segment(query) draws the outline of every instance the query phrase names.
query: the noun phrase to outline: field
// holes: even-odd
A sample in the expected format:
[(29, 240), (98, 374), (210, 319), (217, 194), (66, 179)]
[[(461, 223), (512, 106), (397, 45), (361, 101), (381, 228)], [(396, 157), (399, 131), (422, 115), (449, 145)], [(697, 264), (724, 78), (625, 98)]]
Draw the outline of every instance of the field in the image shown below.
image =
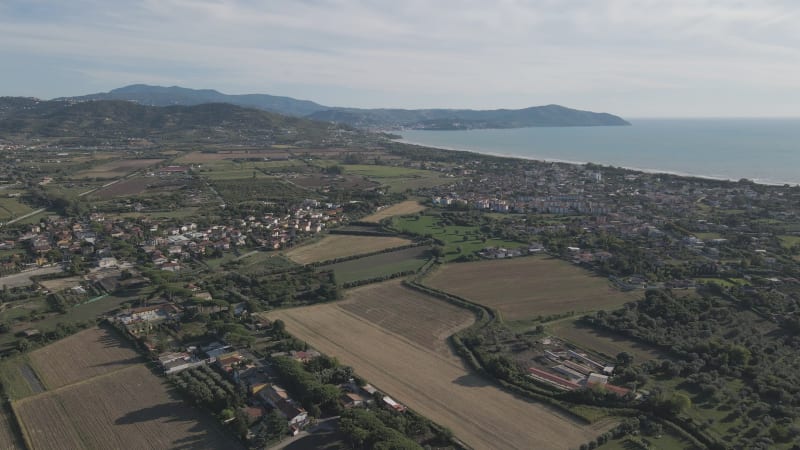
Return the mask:
[(140, 169), (153, 165), (162, 161), (161, 159), (123, 159), (104, 163), (83, 171), (77, 173), (74, 178), (114, 178), (121, 177)]
[(110, 330), (99, 328), (91, 328), (33, 352), (29, 356), (30, 364), (20, 357), (15, 367), (33, 369), (48, 390), (12, 400), (12, 407), (20, 423), (29, 448), (44, 449), (169, 448), (238, 448), (221, 433), (211, 418), (185, 405), (164, 380), (151, 372), (138, 354)]
[(782, 246), (786, 248), (792, 248), (793, 246), (800, 245), (800, 236), (794, 235), (780, 235), (779, 238)]
[(178, 164), (184, 164), (195, 163), (202, 164), (216, 161), (253, 158), (259, 158), (286, 159), (290, 154), (283, 150), (265, 151), (252, 151), (236, 150), (234, 151), (204, 152), (197, 151), (185, 154), (174, 161)]
[(37, 450), (135, 448), (148, 449), (171, 448), (239, 448), (235, 443), (220, 432), (210, 417), (204, 416), (194, 409), (186, 405), (173, 393), (164, 380), (151, 373), (142, 363), (118, 371), (24, 399), (14, 403), (13, 407), (22, 424), (23, 432), (31, 446)]
[(82, 276), (74, 276), (72, 277), (60, 278), (40, 281), (39, 284), (49, 291), (53, 292), (57, 292), (77, 286), (78, 286), (83, 278)]
[(27, 205), (19, 201), (15, 198), (0, 198), (0, 220), (9, 220), (26, 214), (34, 210)]
[(444, 340), (445, 335), (467, 325), (472, 319), (469, 314), (451, 305), (404, 288), (398, 281), (370, 285), (349, 291), (344, 302), (270, 312), (269, 317), (283, 320), (289, 332), (326, 354), (337, 357), (342, 363), (353, 366), (356, 372), (400, 402), (453, 431), (456, 437), (475, 449), (575, 448), (609, 428), (611, 424), (581, 425), (541, 405), (514, 397), (470, 372), (450, 350)]
[(626, 352), (634, 357), (634, 363), (640, 363), (648, 360), (668, 358), (665, 354), (654, 348), (629, 340), (624, 337), (580, 325), (571, 318), (553, 323), (548, 326), (549, 332), (582, 348), (593, 350), (613, 360), (620, 352)]
[(359, 175), (375, 181), (382, 185), (387, 186), (390, 191), (397, 192), (401, 192), (407, 189), (416, 189), (436, 186), (444, 184), (453, 183), (457, 179), (446, 177), (437, 172), (426, 170), (393, 166), (373, 165), (343, 165), (346, 174)]
[(378, 223), (383, 219), (395, 216), (413, 214), (424, 210), (427, 207), (414, 200), (408, 200), (385, 208), (360, 220), (367, 222)]
[(23, 449), (24, 447), (13, 430), (11, 421), (12, 419), (8, 413), (4, 410), (0, 410), (0, 449), (6, 450)]
[(30, 354), (31, 365), (39, 376), (48, 390), (54, 389), (142, 362), (143, 360), (135, 350), (126, 342), (122, 341), (109, 330), (102, 328), (91, 328), (61, 340), (35, 351)]
[(316, 242), (291, 249), (285, 255), (296, 263), (304, 264), (367, 253), (410, 244), (411, 240), (395, 237), (339, 235), (329, 235)]
[(522, 257), (513, 259), (495, 260), (446, 265), (426, 278), (425, 284), (457, 295), (498, 310), (504, 319), (512, 321), (569, 312), (583, 312), (617, 307), (638, 298), (638, 294), (622, 292), (612, 287), (607, 280), (561, 260), (545, 257)]
[(148, 185), (154, 182), (154, 178), (136, 177), (128, 179), (124, 179), (107, 187), (99, 189), (91, 194), (91, 198), (96, 198), (102, 200), (108, 200), (119, 197), (139, 194), (145, 191)]
[(4, 277), (0, 277), (0, 287), (5, 286), (9, 288), (28, 286), (34, 284), (34, 281), (30, 278), (39, 275), (44, 275), (62, 272), (64, 270), (59, 266), (54, 267), (47, 267), (24, 271), (12, 275), (8, 275)]
[(344, 283), (375, 278), (401, 272), (419, 269), (428, 259), (429, 247), (414, 247), (408, 249), (384, 253), (321, 267), (320, 270), (333, 270), (338, 283)]
[(418, 218), (414, 217), (398, 217), (393, 220), (392, 227), (398, 231), (422, 236), (429, 235), (444, 242), (445, 260), (452, 261), (462, 256), (474, 253), (487, 247), (498, 247), (515, 248), (525, 245), (517, 242), (488, 238), (484, 242), (482, 234), (478, 226), (468, 226), (446, 225), (441, 224), (441, 217), (434, 215), (423, 215)]

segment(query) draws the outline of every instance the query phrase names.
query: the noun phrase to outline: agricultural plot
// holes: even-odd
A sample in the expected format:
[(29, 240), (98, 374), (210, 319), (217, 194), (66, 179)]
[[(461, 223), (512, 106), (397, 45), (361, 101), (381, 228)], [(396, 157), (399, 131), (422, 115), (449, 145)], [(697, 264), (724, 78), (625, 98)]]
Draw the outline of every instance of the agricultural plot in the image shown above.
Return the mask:
[(429, 247), (415, 247), (407, 249), (375, 255), (321, 267), (320, 270), (333, 270), (338, 283), (346, 283), (386, 276), (401, 272), (414, 271), (422, 267), (428, 259)]
[(322, 239), (307, 245), (300, 246), (287, 251), (286, 256), (296, 263), (303, 264), (368, 253), (410, 244), (411, 240), (395, 237), (341, 235), (327, 235)]
[(252, 179), (252, 177), (243, 179), (224, 179), (214, 180), (212, 183), (217, 192), (228, 202), (236, 204), (248, 201), (274, 201), (284, 202), (300, 200), (313, 196), (313, 193), (285, 181), (275, 178), (260, 178)]
[(444, 260), (453, 261), (464, 255), (469, 255), (488, 247), (494, 247), (517, 248), (524, 245), (518, 242), (489, 238), (483, 235), (478, 226), (469, 226), (447, 225), (442, 224), (440, 216), (430, 215), (423, 215), (419, 217), (396, 217), (392, 223), (393, 228), (401, 232), (423, 236), (429, 235), (443, 242), (445, 253)]
[(620, 352), (626, 352), (634, 357), (634, 361), (638, 363), (655, 359), (664, 359), (668, 356), (657, 349), (636, 342), (619, 335), (581, 325), (574, 319), (569, 318), (552, 324), (548, 326), (548, 331), (558, 337), (566, 340), (582, 348), (592, 350), (610, 359), (614, 359)]
[(16, 218), (31, 212), (33, 209), (27, 205), (19, 201), (15, 198), (0, 198), (0, 220), (8, 220)]
[(437, 186), (444, 184), (453, 183), (456, 179), (447, 177), (437, 172), (425, 170), (394, 166), (372, 165), (344, 165), (342, 166), (347, 174), (359, 175), (370, 179), (388, 187), (391, 192), (401, 192), (407, 189), (414, 189)]
[[(337, 357), (342, 363), (353, 366), (356, 371), (389, 395), (436, 422), (451, 429), (457, 437), (474, 449), (575, 448), (609, 428), (612, 424), (581, 425), (541, 405), (518, 398), (503, 391), (470, 372), (447, 347), (444, 336), (461, 326), (467, 326), (472, 319), (463, 311), (439, 300), (415, 292), (411, 293), (398, 282), (388, 282), (351, 290), (344, 302), (270, 312), (270, 318), (283, 320), (289, 332), (326, 354)], [(459, 326), (455, 316), (461, 315), (463, 321)]]
[(176, 159), (175, 162), (179, 164), (189, 164), (193, 163), (198, 164), (208, 163), (216, 161), (257, 158), (260, 159), (286, 159), (292, 155), (281, 148), (276, 150), (260, 151), (253, 151), (237, 150), (229, 151), (207, 152), (196, 151), (188, 153)]
[(13, 407), (22, 425), (23, 433), (30, 446), (38, 450), (131, 448), (149, 449), (180, 448), (240, 448), (238, 444), (223, 435), (211, 418), (184, 404), (167, 385), (165, 381), (153, 374), (141, 363), (117, 371), (14, 402)]
[(4, 410), (0, 410), (0, 449), (9, 450), (24, 449), (25, 447), (14, 432), (11, 421), (12, 419), (8, 413)]
[(74, 276), (72, 277), (60, 278), (40, 281), (37, 283), (46, 289), (51, 292), (57, 292), (74, 287), (79, 285), (83, 278), (82, 276)]
[(35, 351), (30, 354), (31, 365), (47, 388), (51, 390), (133, 365), (137, 364), (143, 361), (139, 354), (129, 345), (115, 336), (112, 331), (104, 328), (92, 328), (78, 333)]
[(622, 292), (615, 288), (605, 279), (561, 260), (547, 257), (523, 257), (513, 259), (480, 261), (472, 263), (446, 265), (426, 278), (425, 284), (440, 290), (446, 291), (498, 310), (504, 319), (513, 321), (569, 312), (579, 312), (613, 308), (637, 299), (639, 294)]
[(63, 269), (59, 266), (54, 267), (46, 267), (29, 270), (18, 273), (12, 275), (8, 275), (4, 277), (0, 277), (0, 287), (5, 286), (11, 288), (29, 286), (34, 284), (32, 277), (40, 275), (45, 275), (63, 272)]
[(365, 222), (378, 223), (383, 219), (395, 216), (399, 216), (413, 214), (422, 211), (427, 208), (427, 207), (414, 200), (407, 200), (391, 206), (384, 208), (377, 212), (362, 219), (361, 220)]
[(149, 184), (153, 183), (153, 178), (137, 177), (128, 179), (124, 179), (107, 187), (99, 189), (91, 194), (91, 197), (101, 200), (109, 200), (115, 198), (140, 194), (146, 190)]
[(107, 162), (77, 173), (74, 178), (114, 178), (121, 177), (140, 169), (148, 167), (163, 161), (162, 159), (124, 159)]

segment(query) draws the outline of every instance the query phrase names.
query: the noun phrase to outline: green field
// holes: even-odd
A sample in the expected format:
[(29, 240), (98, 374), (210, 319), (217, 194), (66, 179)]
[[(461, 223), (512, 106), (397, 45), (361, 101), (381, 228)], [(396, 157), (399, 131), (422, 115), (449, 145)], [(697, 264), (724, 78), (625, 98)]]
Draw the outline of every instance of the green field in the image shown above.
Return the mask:
[[(98, 301), (79, 305), (70, 309), (65, 314), (56, 314), (47, 316), (43, 319), (27, 323), (26, 327), (35, 328), (43, 333), (54, 330), (59, 323), (77, 323), (89, 321), (93, 321), (100, 315), (115, 309), (124, 303), (131, 303), (137, 301), (139, 297), (137, 296), (129, 297), (109, 296)], [(0, 334), (0, 349), (5, 349), (15, 345), (18, 338), (12, 333)]]
[(782, 246), (786, 248), (790, 248), (796, 245), (800, 245), (800, 236), (790, 235), (780, 235), (779, 238)]
[(413, 248), (380, 254), (320, 267), (320, 270), (333, 270), (338, 283), (346, 283), (389, 275), (400, 272), (419, 269), (428, 259), (429, 247), (415, 247)]
[(0, 383), (2, 383), (3, 389), (6, 396), (14, 399), (18, 399), (26, 397), (34, 393), (30, 385), (26, 380), (22, 373), (23, 366), (28, 365), (29, 361), (27, 355), (20, 355), (4, 359), (0, 363)]
[(401, 192), (407, 189), (415, 189), (440, 185), (455, 182), (456, 178), (448, 178), (437, 172), (426, 170), (392, 166), (370, 165), (343, 165), (346, 174), (363, 176), (388, 187), (389, 190), (395, 192)]
[(661, 352), (649, 346), (635, 342), (622, 336), (581, 325), (576, 319), (570, 318), (547, 324), (548, 332), (581, 348), (593, 351), (609, 359), (614, 359), (620, 352), (626, 352), (634, 357), (634, 362), (638, 364), (648, 360), (661, 359), (667, 356)]
[(0, 220), (8, 220), (13, 219), (33, 211), (33, 209), (15, 198), (1, 197), (0, 200)]
[(463, 255), (468, 255), (489, 247), (499, 247), (516, 248), (526, 244), (517, 242), (490, 238), (483, 241), (482, 234), (477, 226), (463, 226), (451, 225), (443, 226), (439, 225), (439, 216), (423, 215), (418, 217), (414, 216), (401, 217), (393, 219), (393, 228), (401, 232), (423, 236), (428, 235), (445, 243), (445, 261), (451, 261), (457, 259)]

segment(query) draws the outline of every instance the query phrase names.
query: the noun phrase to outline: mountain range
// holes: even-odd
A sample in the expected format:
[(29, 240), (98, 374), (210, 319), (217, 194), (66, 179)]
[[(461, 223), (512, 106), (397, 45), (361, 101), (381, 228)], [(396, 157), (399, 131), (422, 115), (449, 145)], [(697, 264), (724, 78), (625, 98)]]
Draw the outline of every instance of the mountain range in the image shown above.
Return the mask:
[(76, 145), (102, 145), (106, 143), (123, 143), (133, 140), (145, 140), (155, 144), (223, 144), (247, 145), (298, 144), (326, 146), (347, 145), (367, 135), (348, 126), (332, 126), (328, 123), (223, 103), (207, 103), (188, 106), (178, 105), (159, 107), (140, 104), (131, 101), (113, 100), (75, 101), (62, 100), (44, 101), (32, 98), (14, 97), (0, 97), (0, 141), (21, 142), (40, 138), (48, 142)]
[(211, 103), (225, 103), (297, 117), (303, 117), (315, 120), (342, 123), (360, 128), (379, 129), (435, 129), (439, 130), (462, 129), (511, 128), (553, 126), (609, 126), (630, 125), (626, 120), (611, 114), (577, 110), (557, 105), (536, 106), (522, 109), (473, 110), (465, 109), (372, 109), (333, 107), (325, 106), (312, 101), (262, 94), (229, 95), (208, 89), (197, 90), (175, 86), (167, 87), (136, 84), (102, 93), (56, 99), (69, 101), (120, 100), (130, 101), (149, 106), (187, 106)]

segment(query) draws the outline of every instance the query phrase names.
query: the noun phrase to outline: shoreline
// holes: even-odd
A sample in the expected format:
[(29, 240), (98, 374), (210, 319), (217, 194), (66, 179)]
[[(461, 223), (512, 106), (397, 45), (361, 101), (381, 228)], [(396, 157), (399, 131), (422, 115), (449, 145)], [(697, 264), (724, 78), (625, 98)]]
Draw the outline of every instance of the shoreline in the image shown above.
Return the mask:
[[(412, 141), (401, 137), (400, 139), (392, 139), (392, 141), (405, 144), (451, 151), (457, 151), (497, 157), (526, 160), (530, 161), (549, 162), (577, 165), (595, 164), (604, 167), (615, 167), (627, 170), (651, 174), (660, 174), (717, 181), (725, 181), (735, 183), (740, 180), (722, 176), (696, 174), (658, 169), (621, 166), (589, 161), (578, 161), (518, 155), (451, 147), (427, 144), (419, 142)], [(757, 178), (744, 178), (754, 183), (769, 186), (800, 186), (800, 182), (782, 182), (770, 180), (764, 180)]]

